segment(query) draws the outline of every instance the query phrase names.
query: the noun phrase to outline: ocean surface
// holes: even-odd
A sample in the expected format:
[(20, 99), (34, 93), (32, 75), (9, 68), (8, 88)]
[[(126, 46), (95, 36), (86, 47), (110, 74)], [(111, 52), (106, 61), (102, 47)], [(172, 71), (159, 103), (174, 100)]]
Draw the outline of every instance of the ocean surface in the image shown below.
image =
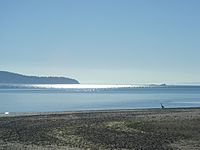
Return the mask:
[(20, 84), (12, 85), (0, 84), (0, 113), (9, 112), (39, 112), (62, 111), (92, 110), (119, 109), (124, 109), (147, 108), (160, 108), (162, 103), (166, 108), (187, 107), (200, 107), (200, 86), (188, 85), (124, 85), (90, 85), (80, 84), (74, 85), (60, 84), (54, 85), (56, 84), (49, 85), (45, 84), (35, 85), (18, 85)]

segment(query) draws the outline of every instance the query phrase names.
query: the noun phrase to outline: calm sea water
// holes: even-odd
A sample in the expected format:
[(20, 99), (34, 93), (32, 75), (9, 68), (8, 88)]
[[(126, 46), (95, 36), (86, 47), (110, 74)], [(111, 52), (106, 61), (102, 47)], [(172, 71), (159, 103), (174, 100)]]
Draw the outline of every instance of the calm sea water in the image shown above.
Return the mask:
[(159, 108), (161, 102), (166, 108), (181, 107), (200, 107), (200, 86), (169, 86), (163, 85), (159, 86), (153, 85), (0, 85), (0, 112), (37, 112), (60, 111), (90, 110), (111, 109), (123, 109), (146, 108)]

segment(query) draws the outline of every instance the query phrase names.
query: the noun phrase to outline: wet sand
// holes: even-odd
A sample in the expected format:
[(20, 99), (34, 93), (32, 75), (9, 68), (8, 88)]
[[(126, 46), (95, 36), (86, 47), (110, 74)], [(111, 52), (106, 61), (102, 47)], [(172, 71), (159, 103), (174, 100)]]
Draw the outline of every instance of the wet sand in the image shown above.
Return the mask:
[(1, 114), (0, 119), (0, 149), (4, 150), (9, 149), (24, 149), (37, 150), (42, 149), (46, 150), (51, 149), (67, 149), (72, 150), (85, 149), (100, 150), (109, 149), (107, 150), (116, 149), (144, 149), (148, 150), (163, 149), (175, 149), (188, 150), (186, 149), (195, 150), (200, 149), (200, 108), (181, 108), (177, 109), (147, 109), (125, 110), (90, 111), (74, 112), (58, 112), (40, 113), (18, 114), (13, 114), (5, 115)]

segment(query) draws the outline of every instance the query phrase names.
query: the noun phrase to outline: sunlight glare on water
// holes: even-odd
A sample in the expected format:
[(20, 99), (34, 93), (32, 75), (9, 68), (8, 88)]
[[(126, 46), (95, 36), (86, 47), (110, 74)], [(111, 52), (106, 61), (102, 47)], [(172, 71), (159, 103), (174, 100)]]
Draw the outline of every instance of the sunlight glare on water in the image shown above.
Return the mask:
[(33, 85), (29, 85), (27, 86), (38, 88), (49, 88), (64, 89), (91, 89), (89, 88), (94, 89), (110, 88), (122, 88), (135, 87), (139, 87), (139, 85), (112, 85), (104, 84), (106, 85), (101, 84), (103, 85), (87, 84), (35, 84)]

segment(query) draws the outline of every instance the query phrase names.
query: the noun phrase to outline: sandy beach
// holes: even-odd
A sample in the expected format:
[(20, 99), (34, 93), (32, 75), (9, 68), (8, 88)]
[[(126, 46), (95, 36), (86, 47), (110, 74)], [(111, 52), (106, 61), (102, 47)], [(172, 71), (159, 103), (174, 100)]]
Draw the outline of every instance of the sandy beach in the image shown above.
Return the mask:
[(67, 149), (71, 150), (86, 149), (96, 150), (127, 149), (145, 149), (149, 150), (162, 149), (168, 149), (195, 150), (200, 149), (200, 108), (181, 108), (177, 109), (147, 109), (125, 110), (88, 111), (72, 112), (59, 112), (39, 113), (17, 114), (1, 115), (0, 120), (0, 149), (4, 150), (9, 149), (22, 149), (37, 150), (41, 149), (45, 150), (50, 149)]

